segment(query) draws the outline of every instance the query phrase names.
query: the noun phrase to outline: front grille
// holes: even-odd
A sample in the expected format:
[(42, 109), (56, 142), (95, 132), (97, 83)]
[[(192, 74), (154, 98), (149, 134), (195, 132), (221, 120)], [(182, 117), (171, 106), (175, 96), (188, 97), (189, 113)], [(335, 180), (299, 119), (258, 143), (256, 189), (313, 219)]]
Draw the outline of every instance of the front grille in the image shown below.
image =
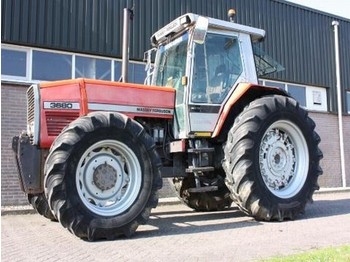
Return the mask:
[(45, 112), (47, 127), (48, 136), (58, 136), (61, 132), (63, 128), (79, 117), (79, 112), (61, 112), (63, 111), (54, 112), (50, 111), (52, 112)]
[(39, 141), (40, 123), (40, 101), (39, 85), (33, 85), (28, 88), (27, 93), (27, 133), (30, 139), (30, 143), (34, 145), (38, 145)]
[(29, 87), (27, 91), (27, 124), (31, 124), (34, 120), (35, 102), (34, 90), (34, 86), (33, 85)]

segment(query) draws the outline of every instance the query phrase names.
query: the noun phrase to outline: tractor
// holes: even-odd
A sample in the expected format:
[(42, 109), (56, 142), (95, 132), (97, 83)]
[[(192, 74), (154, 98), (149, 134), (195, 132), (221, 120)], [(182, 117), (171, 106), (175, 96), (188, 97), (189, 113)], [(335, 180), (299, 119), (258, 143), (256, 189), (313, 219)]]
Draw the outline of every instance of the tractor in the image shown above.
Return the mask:
[(152, 209), (158, 205), (158, 191), (162, 188), (162, 178), (170, 178), (178, 196), (184, 204), (196, 211), (217, 211), (227, 209), (234, 203), (242, 211), (257, 220), (268, 221), (292, 220), (304, 211), (315, 190), (319, 189), (317, 181), (322, 172), (320, 165), (322, 154), (319, 148), (320, 138), (315, 131), (315, 125), (304, 108), (285, 91), (277, 88), (259, 85), (258, 78), (262, 72), (273, 72), (278, 67), (253, 46), (265, 37), (264, 30), (235, 23), (189, 13), (177, 18), (152, 35), (151, 40), (155, 56), (150, 55), (147, 63), (148, 73), (143, 85), (139, 84), (88, 79), (75, 79), (40, 83), (30, 86), (27, 91), (27, 130), (13, 138), (12, 144), (19, 173), (20, 184), (32, 206), (42, 215), (51, 220), (57, 220), (72, 233), (78, 237), (92, 241), (100, 239), (114, 239), (120, 236), (131, 236), (141, 224), (147, 223)]

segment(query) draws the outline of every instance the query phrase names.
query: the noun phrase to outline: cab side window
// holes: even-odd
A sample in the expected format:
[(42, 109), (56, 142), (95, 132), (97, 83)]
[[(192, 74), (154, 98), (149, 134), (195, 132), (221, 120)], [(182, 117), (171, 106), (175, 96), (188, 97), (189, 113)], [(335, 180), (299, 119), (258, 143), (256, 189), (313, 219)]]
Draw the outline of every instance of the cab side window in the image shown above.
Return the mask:
[(192, 102), (197, 103), (205, 103), (220, 104), (225, 98), (235, 83), (242, 72), (242, 64), (238, 39), (236, 36), (225, 36), (211, 33), (207, 35), (205, 43), (201, 45), (195, 43), (195, 51), (192, 86)]

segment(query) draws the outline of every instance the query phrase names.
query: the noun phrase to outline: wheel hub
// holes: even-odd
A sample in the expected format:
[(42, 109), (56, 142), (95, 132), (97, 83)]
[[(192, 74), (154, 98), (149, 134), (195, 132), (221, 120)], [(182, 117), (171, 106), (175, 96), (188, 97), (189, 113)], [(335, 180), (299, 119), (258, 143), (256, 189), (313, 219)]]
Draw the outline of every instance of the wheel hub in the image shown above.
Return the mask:
[(88, 209), (97, 214), (105, 216), (112, 216), (124, 212), (135, 200), (141, 187), (141, 169), (139, 161), (133, 151), (123, 143), (115, 140), (102, 140), (90, 146), (81, 157), (79, 161), (76, 173), (76, 183), (78, 192), (81, 199)]
[(117, 179), (118, 175), (116, 170), (110, 165), (109, 165), (105, 162), (104, 164), (100, 165), (94, 170), (93, 177), (93, 181), (96, 186), (103, 191), (108, 190), (114, 187), (117, 183)]
[(282, 145), (276, 145), (273, 147), (274, 146), (269, 146), (271, 147), (267, 148), (268, 152), (269, 155), (270, 153), (269, 159), (272, 161), (268, 161), (269, 168), (273, 171), (274, 174), (279, 173), (279, 172), (284, 170), (285, 169), (289, 159), (287, 158), (288, 150)]
[(270, 126), (262, 137), (259, 150), (259, 164), (261, 177), (268, 190), (275, 196), (282, 198), (289, 198), (295, 196), (302, 188), (307, 178), (309, 166), (309, 158), (307, 142), (300, 128), (292, 122), (288, 120), (278, 120)]
[(263, 179), (267, 186), (275, 190), (280, 190), (287, 187), (294, 174), (295, 170), (296, 157), (294, 147), (290, 138), (286, 133), (278, 129), (271, 130), (264, 136), (260, 150), (260, 167), (262, 171)]

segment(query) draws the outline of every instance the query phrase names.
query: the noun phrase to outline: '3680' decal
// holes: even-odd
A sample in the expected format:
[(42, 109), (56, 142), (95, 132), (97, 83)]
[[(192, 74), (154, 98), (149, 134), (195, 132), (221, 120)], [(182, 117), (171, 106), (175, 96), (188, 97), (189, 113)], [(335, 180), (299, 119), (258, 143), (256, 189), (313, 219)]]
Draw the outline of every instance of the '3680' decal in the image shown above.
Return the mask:
[(58, 101), (46, 101), (48, 102), (44, 102), (44, 109), (58, 109), (56, 110), (65, 109), (80, 109), (80, 107), (79, 103), (70, 102)]

